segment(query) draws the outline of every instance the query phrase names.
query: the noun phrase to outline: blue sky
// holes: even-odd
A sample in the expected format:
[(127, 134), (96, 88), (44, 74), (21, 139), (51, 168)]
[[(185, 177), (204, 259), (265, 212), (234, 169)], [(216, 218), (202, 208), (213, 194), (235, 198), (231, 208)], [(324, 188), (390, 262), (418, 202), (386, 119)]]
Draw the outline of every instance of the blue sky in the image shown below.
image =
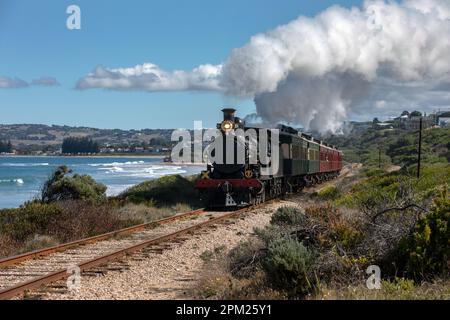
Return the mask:
[[(99, 65), (111, 68), (130, 67), (147, 62), (155, 63), (164, 70), (190, 70), (204, 63), (220, 64), (227, 58), (231, 50), (247, 43), (251, 36), (289, 22), (301, 15), (313, 16), (333, 4), (345, 6), (360, 5), (362, 1), (350, 0), (340, 1), (318, 0), (239, 0), (216, 1), (208, 0), (177, 1), (173, 0), (129, 1), (74, 0), (70, 1), (54, 0), (31, 1), (27, 0), (0, 0), (0, 76), (22, 79), (27, 82), (44, 77), (55, 77), (60, 86), (31, 86), (24, 88), (0, 89), (0, 123), (33, 123), (60, 124), (109, 128), (163, 128), (192, 127), (193, 120), (203, 120), (206, 126), (214, 125), (220, 117), (219, 110), (224, 105), (237, 105), (241, 116), (253, 112), (255, 108), (252, 100), (235, 101), (223, 97), (221, 93), (205, 92), (156, 92), (114, 91), (101, 89), (83, 90), (74, 89), (78, 80)], [(82, 12), (82, 30), (68, 30), (66, 26), (66, 8), (71, 4), (79, 5)]]

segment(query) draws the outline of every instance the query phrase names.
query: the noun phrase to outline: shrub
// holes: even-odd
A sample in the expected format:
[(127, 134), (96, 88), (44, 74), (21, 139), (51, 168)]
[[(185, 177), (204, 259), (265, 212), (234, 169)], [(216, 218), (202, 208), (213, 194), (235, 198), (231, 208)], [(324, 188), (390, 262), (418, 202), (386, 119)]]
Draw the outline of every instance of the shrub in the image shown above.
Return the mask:
[(122, 193), (119, 197), (130, 201), (134, 203), (146, 203), (150, 202), (159, 206), (166, 205), (174, 205), (180, 203), (189, 204), (193, 206), (197, 206), (200, 205), (197, 192), (194, 188), (194, 182), (179, 175), (172, 175), (170, 176), (165, 176), (155, 180), (147, 181), (132, 187)]
[(449, 271), (450, 253), (450, 199), (445, 188), (440, 197), (436, 197), (429, 213), (419, 220), (410, 239), (406, 245), (402, 248), (407, 260), (407, 271), (416, 278), (422, 278), (428, 275), (434, 275), (441, 274)]
[(294, 207), (285, 206), (277, 209), (277, 211), (272, 215), (270, 223), (274, 225), (281, 225), (279, 226), (288, 225), (292, 226), (295, 225), (300, 224), (305, 218), (304, 213), (300, 208), (296, 207)]
[(47, 226), (46, 233), (62, 242), (67, 242), (82, 238), (94, 236), (138, 224), (143, 221), (130, 219), (122, 219), (116, 208), (107, 204), (98, 205), (83, 201), (66, 201), (59, 204), (62, 210), (62, 214), (56, 219), (52, 219)]
[(6, 234), (0, 233), (0, 258), (10, 256), (14, 254), (17, 250), (18, 244), (12, 237)]
[(107, 187), (101, 183), (97, 183), (93, 178), (87, 175), (81, 175), (75, 174), (72, 176), (68, 176), (72, 171), (65, 166), (61, 166), (56, 170), (50, 178), (44, 185), (41, 198), (42, 202), (47, 203), (66, 200), (89, 200), (97, 202), (102, 201), (106, 199), (106, 194), (105, 194)]
[(287, 228), (276, 225), (269, 225), (264, 228), (255, 228), (254, 232), (263, 243), (267, 246), (272, 242), (285, 237), (289, 235), (293, 228)]
[(324, 200), (333, 200), (338, 198), (341, 194), (340, 190), (335, 186), (327, 186), (318, 191), (318, 197)]
[(337, 224), (333, 225), (330, 231), (332, 237), (335, 238), (338, 243), (345, 249), (350, 249), (354, 247), (360, 243), (364, 238), (364, 234), (353, 225), (346, 221), (341, 221)]
[(247, 241), (239, 244), (230, 251), (228, 255), (228, 268), (233, 276), (240, 278), (251, 277), (257, 270), (260, 265), (261, 259), (264, 255), (262, 250), (264, 245), (259, 241)]
[(58, 241), (49, 236), (41, 235), (37, 235), (37, 233), (34, 237), (27, 240), (23, 247), (21, 251), (24, 252), (29, 252), (58, 245)]
[(0, 255), (11, 255), (53, 245), (57, 243), (67, 242), (108, 232), (140, 223), (141, 221), (121, 216), (118, 212), (117, 207), (112, 206), (107, 203), (96, 204), (79, 200), (73, 200), (49, 204), (38, 202), (30, 202), (17, 209), (8, 209), (0, 210)]
[(46, 231), (50, 221), (62, 215), (62, 210), (57, 204), (44, 204), (36, 202), (26, 204), (22, 207), (18, 209), (2, 210), (1, 214), (2, 220), (0, 224), (0, 233), (8, 235), (15, 241), (19, 242), (23, 242), (35, 234), (44, 234)]
[(263, 266), (266, 271), (268, 278), (268, 280), (275, 288), (283, 290), (287, 292), (289, 296), (297, 296), (309, 293), (312, 289), (308, 274), (310, 265), (312, 260), (312, 254), (299, 242), (289, 238), (282, 238), (269, 244), (266, 258), (264, 259)]

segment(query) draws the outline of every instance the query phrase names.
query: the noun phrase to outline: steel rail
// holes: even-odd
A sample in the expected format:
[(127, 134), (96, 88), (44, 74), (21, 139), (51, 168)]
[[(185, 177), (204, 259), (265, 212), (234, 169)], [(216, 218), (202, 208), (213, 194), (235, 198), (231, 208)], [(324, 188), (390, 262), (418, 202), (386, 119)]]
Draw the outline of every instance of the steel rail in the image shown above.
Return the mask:
[(37, 250), (22, 254), (0, 259), (0, 268), (2, 268), (20, 263), (20, 262), (37, 258), (49, 255), (53, 253), (64, 251), (72, 248), (105, 240), (122, 235), (126, 235), (140, 231), (150, 227), (162, 225), (188, 217), (201, 214), (205, 209), (198, 209), (188, 212), (179, 214), (158, 220), (151, 222), (137, 225), (122, 229), (91, 237), (82, 239), (59, 245)]
[[(255, 208), (252, 206), (230, 212), (195, 225), (166, 235), (147, 240), (137, 244), (84, 262), (77, 265), (81, 271), (86, 270), (93, 267), (100, 266), (112, 261), (141, 250), (149, 246), (158, 244), (172, 240), (182, 235), (191, 234), (195, 231), (236, 216)], [(49, 284), (56, 281), (66, 279), (71, 275), (68, 274), (66, 268), (58, 271), (42, 276), (12, 287), (0, 291), (0, 300), (10, 299), (24, 292), (24, 291), (38, 288), (43, 285)]]

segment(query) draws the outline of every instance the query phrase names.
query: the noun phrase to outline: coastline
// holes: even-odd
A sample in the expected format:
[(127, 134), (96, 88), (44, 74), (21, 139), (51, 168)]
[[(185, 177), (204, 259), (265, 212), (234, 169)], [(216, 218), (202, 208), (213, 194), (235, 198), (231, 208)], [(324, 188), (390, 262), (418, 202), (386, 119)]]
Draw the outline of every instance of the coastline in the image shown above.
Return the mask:
[(5, 155), (0, 155), (0, 159), (2, 157), (8, 158), (17, 157), (21, 157), (25, 158), (29, 157), (42, 158), (160, 158), (162, 159), (166, 157), (166, 155), (151, 155), (145, 154), (141, 155), (135, 154), (122, 154), (100, 155), (21, 155), (3, 154)]
[(15, 208), (20, 206), (38, 193), (42, 185), (51, 173), (53, 167), (61, 165), (68, 165), (75, 173), (88, 175), (107, 186), (107, 196), (114, 196), (128, 188), (148, 180), (152, 180), (164, 176), (178, 174), (185, 176), (197, 174), (206, 169), (206, 164), (172, 163), (163, 161), (166, 156), (154, 155), (132, 155), (122, 156), (118, 155), (68, 156), (62, 156), (42, 155), (38, 156), (24, 155), (8, 155), (2, 154), (0, 158), (0, 209)]

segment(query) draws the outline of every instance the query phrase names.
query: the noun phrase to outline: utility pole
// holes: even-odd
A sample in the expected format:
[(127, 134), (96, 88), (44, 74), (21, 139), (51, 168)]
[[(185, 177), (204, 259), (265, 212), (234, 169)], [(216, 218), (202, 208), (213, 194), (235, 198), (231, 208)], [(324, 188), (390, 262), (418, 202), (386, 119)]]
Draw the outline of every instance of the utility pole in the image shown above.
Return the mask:
[(378, 152), (378, 157), (379, 167), (381, 170), (381, 145), (379, 145)]
[(419, 128), (419, 140), (418, 153), (417, 170), (417, 178), (420, 178), (420, 174), (421, 158), (421, 154), (422, 136), (422, 117), (420, 117)]

